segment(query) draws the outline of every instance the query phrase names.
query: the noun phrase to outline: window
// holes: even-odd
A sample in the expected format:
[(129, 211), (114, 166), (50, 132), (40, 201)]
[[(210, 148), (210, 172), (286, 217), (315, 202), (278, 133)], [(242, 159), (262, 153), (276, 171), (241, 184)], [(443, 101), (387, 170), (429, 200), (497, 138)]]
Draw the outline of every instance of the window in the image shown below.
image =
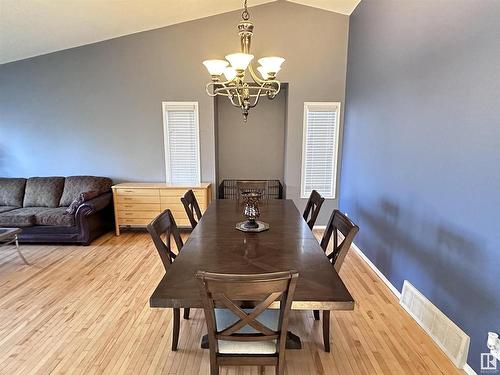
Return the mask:
[(337, 159), (338, 149), (340, 102), (313, 103), (307, 102), (304, 105), (303, 155), (302, 161), (301, 198), (308, 198), (312, 190), (317, 190), (324, 198), (336, 198), (336, 192)]
[(198, 102), (163, 102), (164, 143), (165, 149), (166, 181), (173, 184), (196, 184), (200, 183), (200, 167), (199, 134)]

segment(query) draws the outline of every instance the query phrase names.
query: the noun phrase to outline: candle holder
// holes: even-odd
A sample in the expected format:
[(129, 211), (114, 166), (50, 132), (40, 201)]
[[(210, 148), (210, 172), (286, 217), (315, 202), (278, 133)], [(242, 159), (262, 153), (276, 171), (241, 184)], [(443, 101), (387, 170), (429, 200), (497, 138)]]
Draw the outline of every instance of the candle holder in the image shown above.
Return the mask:
[(257, 220), (260, 215), (259, 203), (262, 197), (262, 192), (252, 191), (246, 192), (241, 192), (241, 195), (244, 205), (243, 215), (245, 216), (247, 220), (236, 224), (236, 229), (246, 232), (260, 232), (269, 229), (269, 224)]

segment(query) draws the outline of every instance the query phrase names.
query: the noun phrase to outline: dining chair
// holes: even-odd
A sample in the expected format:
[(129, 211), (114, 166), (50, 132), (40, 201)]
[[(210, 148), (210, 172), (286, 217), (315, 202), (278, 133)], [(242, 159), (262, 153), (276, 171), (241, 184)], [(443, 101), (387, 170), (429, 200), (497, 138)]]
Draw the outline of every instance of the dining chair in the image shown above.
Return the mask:
[[(202, 299), (207, 327), (210, 355), (210, 375), (219, 375), (219, 366), (275, 366), (275, 373), (280, 375), (284, 374), (285, 363), (284, 358), (289, 315), (298, 276), (298, 271), (289, 271), (259, 274), (223, 274), (198, 271), (196, 275)], [(279, 301), (279, 309), (268, 309), (274, 301)], [(245, 309), (250, 304), (255, 307)]]
[(236, 185), (237, 189), (237, 199), (239, 202), (242, 192), (260, 192), (264, 198), (268, 199), (268, 181), (264, 180), (253, 180), (245, 181), (237, 181)]
[[(338, 274), (355, 237), (360, 228), (355, 224), (344, 214), (340, 210), (335, 209), (332, 214), (326, 227), (320, 245), (324, 252), (327, 253), (329, 243), (331, 238), (333, 237), (333, 242), (332, 251), (326, 255)], [(314, 309), (314, 316), (316, 320), (319, 320), (319, 311)], [(343, 238), (339, 244), (339, 232)]]
[[(198, 222), (202, 218), (202, 214), (200, 209), (195, 195), (192, 190), (188, 190), (181, 199), (181, 201), (184, 207), (192, 228), (194, 230)], [(194, 217), (196, 213), (196, 218)]]
[(304, 219), (307, 223), (310, 229), (312, 230), (319, 214), (322, 205), (325, 199), (314, 189), (311, 193), (304, 211), (303, 216)]
[[(156, 248), (160, 257), (166, 272), (169, 272), (170, 267), (177, 255), (172, 251), (171, 238), (173, 238), (178, 252), (180, 252), (183, 246), (183, 242), (171, 211), (167, 209), (158, 216), (150, 223), (147, 225), (147, 229), (150, 234)], [(180, 308), (173, 308), (173, 324), (172, 347), (172, 351), (176, 351), (179, 336), (180, 326)], [(185, 308), (183, 315), (184, 319), (189, 319), (190, 308)]]

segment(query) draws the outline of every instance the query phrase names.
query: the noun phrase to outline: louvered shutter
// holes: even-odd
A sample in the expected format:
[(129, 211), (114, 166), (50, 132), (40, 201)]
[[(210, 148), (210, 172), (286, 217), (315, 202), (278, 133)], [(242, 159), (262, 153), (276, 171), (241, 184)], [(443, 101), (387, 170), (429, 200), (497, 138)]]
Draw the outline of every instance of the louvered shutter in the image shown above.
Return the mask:
[(324, 198), (335, 198), (336, 192), (336, 182), (338, 143), (338, 127), (340, 103), (305, 103), (304, 108), (303, 162), (302, 163), (302, 177), (301, 196), (306, 199), (313, 190), (317, 190)]
[(174, 184), (196, 184), (200, 183), (199, 133), (198, 118), (198, 103), (182, 102), (165, 102), (163, 107), (164, 109), (164, 123), (165, 151), (167, 182)]

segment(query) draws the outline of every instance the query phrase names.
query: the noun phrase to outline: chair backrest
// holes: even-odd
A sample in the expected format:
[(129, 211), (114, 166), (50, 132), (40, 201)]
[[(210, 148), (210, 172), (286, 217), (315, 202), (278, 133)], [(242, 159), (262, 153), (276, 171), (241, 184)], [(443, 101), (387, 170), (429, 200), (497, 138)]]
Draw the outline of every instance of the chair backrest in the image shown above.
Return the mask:
[(237, 187), (237, 200), (239, 200), (242, 192), (256, 192), (261, 193), (263, 197), (267, 198), (268, 196), (267, 192), (268, 188), (268, 181), (264, 180), (257, 180), (253, 181), (237, 181), (236, 185)]
[[(167, 209), (154, 219), (151, 223), (147, 225), (147, 229), (151, 236), (155, 246), (159, 254), (165, 269), (167, 271), (170, 265), (177, 255), (172, 251), (171, 242), (171, 236), (174, 240), (179, 253), (183, 246), (183, 242), (178, 230), (175, 220), (170, 210)], [(163, 234), (165, 241), (161, 238)]]
[[(355, 236), (359, 230), (359, 227), (352, 222), (347, 216), (338, 210), (334, 210), (330, 218), (321, 241), (321, 246), (326, 254), (330, 239), (333, 235), (333, 250), (328, 256), (336, 271), (339, 272), (342, 265)], [(342, 234), (344, 238), (342, 242), (338, 244), (338, 231)]]
[[(202, 218), (202, 214), (200, 209), (195, 195), (193, 191), (189, 189), (181, 199), (181, 201), (184, 207), (192, 228), (193, 229), (195, 228), (198, 222)], [(194, 217), (196, 213), (196, 218)]]
[[(298, 276), (298, 272), (292, 270), (281, 272), (258, 274), (220, 274), (201, 271), (196, 273), (203, 303), (207, 325), (210, 350), (219, 353), (218, 340), (239, 341), (254, 341), (277, 340), (277, 353), (284, 353), (287, 332), (289, 315)], [(277, 332), (255, 319), (262, 313), (275, 301), (280, 301), (280, 312)], [(215, 307), (228, 309), (240, 319), (224, 329), (217, 331), (217, 324), (215, 314)], [(237, 333), (246, 326), (251, 326), (256, 333)], [(251, 303), (254, 308), (248, 313), (241, 308), (243, 302), (243, 305)]]
[(310, 229), (312, 230), (316, 221), (322, 205), (325, 199), (314, 189), (311, 193), (304, 211), (303, 216), (304, 219), (307, 223)]

